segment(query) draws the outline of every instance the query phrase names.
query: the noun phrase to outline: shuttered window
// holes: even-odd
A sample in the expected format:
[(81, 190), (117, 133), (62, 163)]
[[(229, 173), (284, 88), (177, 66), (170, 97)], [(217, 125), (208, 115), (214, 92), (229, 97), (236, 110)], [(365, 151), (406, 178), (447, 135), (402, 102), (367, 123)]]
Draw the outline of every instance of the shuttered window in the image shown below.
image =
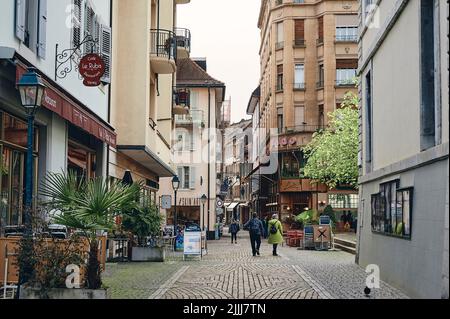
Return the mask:
[(318, 18), (318, 39), (319, 43), (323, 43), (324, 37), (324, 21), (323, 16)]
[(358, 60), (356, 59), (339, 59), (341, 60), (336, 60), (336, 68), (339, 69), (357, 69), (358, 67)]
[(73, 47), (78, 47), (81, 42), (81, 32), (82, 10), (82, 0), (73, 0), (72, 24), (72, 41)]
[(302, 19), (297, 19), (299, 20), (295, 20), (295, 45), (300, 46), (304, 45), (305, 32), (304, 25), (304, 20)]
[(47, 0), (40, 0), (39, 3), (39, 8), (38, 21), (39, 25), (38, 30), (38, 39), (37, 52), (39, 57), (43, 59), (45, 59), (46, 55), (46, 45), (47, 23)]
[(102, 78), (102, 82), (106, 83), (110, 83), (111, 81), (111, 66), (112, 44), (112, 32), (110, 27), (102, 25), (100, 35), (101, 35), (100, 42), (100, 54), (105, 64), (105, 73)]
[(15, 34), (18, 39), (22, 41), (25, 41), (25, 33), (26, 25), (25, 27), (26, 19), (26, 1), (28, 0), (15, 0)]
[(196, 185), (196, 168), (194, 167), (184, 166), (186, 167), (178, 167), (177, 171), (179, 179), (180, 179), (180, 188), (186, 190), (191, 189), (195, 189)]
[[(95, 12), (89, 4), (90, 3), (86, 3), (85, 5), (84, 24), (84, 37), (91, 36), (92, 36), (94, 40), (98, 39), (99, 32), (97, 29), (99, 26), (96, 20)], [(84, 44), (84, 53), (92, 53), (96, 52), (96, 47), (92, 42), (88, 42)]]

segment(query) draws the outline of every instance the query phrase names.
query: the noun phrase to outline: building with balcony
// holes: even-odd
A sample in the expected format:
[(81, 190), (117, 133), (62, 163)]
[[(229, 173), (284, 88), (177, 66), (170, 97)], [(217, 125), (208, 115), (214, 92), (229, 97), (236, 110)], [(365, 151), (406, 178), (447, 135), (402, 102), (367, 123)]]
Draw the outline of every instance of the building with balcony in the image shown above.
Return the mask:
[[(22, 105), (16, 84), (29, 67), (34, 67), (46, 86), (42, 103), (35, 116), (34, 165), (33, 175), (34, 179), (33, 196), (35, 200), (39, 197), (39, 186), (48, 172), (58, 173), (71, 171), (80, 177), (95, 177), (108, 175), (107, 148), (116, 146), (117, 136), (109, 120), (110, 105), (111, 47), (110, 0), (55, 0), (39, 1), (27, 0), (15, 1), (2, 1), (0, 16), (0, 213), (0, 236), (4, 226), (21, 226), (24, 222), (23, 213), (26, 172), (27, 128), (27, 115)], [(89, 87), (84, 85), (77, 68), (80, 58), (89, 53), (99, 54), (105, 63), (106, 70), (99, 86)], [(72, 22), (71, 26), (67, 28), (67, 21)], [(85, 43), (88, 36), (91, 40)], [(69, 13), (67, 8), (73, 8)]]
[(449, 298), (449, 72), (449, 19), (449, 1), (431, 0), (412, 1), (380, 1), (376, 7), (373, 1), (363, 1), (361, 9), (359, 73), (360, 77), (361, 119), (360, 197), (358, 263), (364, 267), (372, 263), (379, 266), (381, 279), (401, 289), (413, 298)]
[(160, 178), (176, 176), (176, 170), (171, 157), (171, 143), (174, 120), (173, 113), (177, 111), (176, 103), (181, 108), (188, 107), (187, 95), (179, 94), (175, 102), (174, 87), (179, 51), (189, 54), (190, 33), (186, 33), (187, 40), (178, 36), (176, 25), (177, 6), (190, 1), (162, 1), (122, 0), (113, 2), (112, 12), (114, 25), (117, 29), (113, 36), (113, 61), (114, 69), (112, 73), (113, 90), (111, 96), (111, 121), (119, 136), (116, 147), (109, 149), (109, 176), (120, 180), (128, 169), (135, 181), (143, 181), (147, 188), (147, 194), (154, 203), (159, 203), (157, 195), (160, 185)]
[(283, 222), (300, 213), (306, 208), (320, 209), (319, 203), (328, 203), (328, 188), (306, 178), (302, 173), (305, 161), (301, 148), (309, 143), (314, 133), (326, 127), (328, 121), (327, 114), (340, 106), (347, 91), (357, 93), (355, 79), (358, 63), (357, 31), (358, 27), (358, 1), (303, 0), (262, 0), (258, 25), (261, 31), (260, 59), (261, 67), (260, 92), (258, 111), (252, 115), (259, 117), (259, 127), (266, 132), (265, 140), (266, 154), (278, 154), (278, 158), (270, 160), (272, 164), (278, 160), (278, 171), (268, 175), (262, 175), (268, 184), (264, 187), (269, 189), (265, 206), (260, 208), (264, 215), (275, 211), (279, 212)]
[[(180, 180), (180, 188), (177, 194), (177, 220), (180, 226), (189, 223), (194, 223), (200, 225), (211, 232), (209, 236), (213, 239), (214, 226), (217, 222), (217, 217), (221, 218), (222, 214), (217, 214), (216, 207), (217, 198), (216, 187), (217, 183), (216, 166), (220, 162), (221, 134), (217, 129), (221, 121), (221, 111), (225, 93), (225, 84), (215, 79), (207, 73), (207, 59), (196, 59), (186, 58), (177, 60), (177, 75), (176, 86), (172, 88), (174, 109), (174, 128), (171, 143), (172, 147), (171, 158), (176, 174)], [(175, 208), (175, 196), (172, 186), (172, 178), (161, 178), (159, 196), (168, 195), (172, 196), (172, 209), (163, 210), (168, 225), (173, 225)], [(203, 210), (200, 199), (203, 194), (208, 198)]]

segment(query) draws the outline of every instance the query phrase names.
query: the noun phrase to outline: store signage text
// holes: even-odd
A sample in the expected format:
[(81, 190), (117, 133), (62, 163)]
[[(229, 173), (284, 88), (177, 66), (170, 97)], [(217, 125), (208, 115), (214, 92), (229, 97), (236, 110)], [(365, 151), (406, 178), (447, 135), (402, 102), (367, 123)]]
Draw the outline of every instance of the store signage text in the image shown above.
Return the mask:
[(79, 66), (79, 71), (84, 80), (83, 84), (86, 86), (91, 87), (99, 86), (101, 83), (101, 79), (104, 74), (106, 70), (105, 64), (102, 58), (97, 54), (88, 54), (81, 59)]

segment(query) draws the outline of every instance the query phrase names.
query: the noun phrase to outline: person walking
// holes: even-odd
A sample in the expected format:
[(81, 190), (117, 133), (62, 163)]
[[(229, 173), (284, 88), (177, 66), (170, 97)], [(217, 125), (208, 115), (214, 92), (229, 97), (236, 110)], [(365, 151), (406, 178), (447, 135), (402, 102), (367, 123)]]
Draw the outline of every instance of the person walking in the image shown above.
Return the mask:
[(235, 221), (234, 219), (229, 228), (229, 232), (231, 233), (231, 241), (232, 245), (233, 243), (237, 244), (237, 235), (240, 230), (240, 227), (236, 220)]
[(273, 256), (278, 256), (277, 249), (279, 244), (282, 244), (283, 240), (283, 230), (282, 225), (278, 218), (278, 214), (274, 214), (271, 219), (268, 223), (268, 228), (269, 238), (268, 240), (269, 244), (273, 245)]
[(244, 229), (249, 231), (252, 250), (253, 256), (260, 255), (261, 237), (263, 236), (264, 232), (263, 225), (261, 221), (259, 219), (257, 213), (253, 213), (253, 218), (244, 225)]

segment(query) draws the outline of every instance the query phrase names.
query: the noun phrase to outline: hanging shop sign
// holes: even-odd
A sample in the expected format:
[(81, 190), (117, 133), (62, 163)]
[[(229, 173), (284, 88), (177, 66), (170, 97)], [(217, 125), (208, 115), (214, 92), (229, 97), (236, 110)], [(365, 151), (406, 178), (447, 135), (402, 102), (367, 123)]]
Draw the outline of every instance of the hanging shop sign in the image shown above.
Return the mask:
[(102, 58), (97, 54), (88, 54), (80, 60), (79, 67), (79, 71), (81, 75), (84, 79), (83, 83), (85, 86), (92, 87), (99, 86), (101, 83), (101, 79), (104, 74), (106, 70), (106, 66)]

